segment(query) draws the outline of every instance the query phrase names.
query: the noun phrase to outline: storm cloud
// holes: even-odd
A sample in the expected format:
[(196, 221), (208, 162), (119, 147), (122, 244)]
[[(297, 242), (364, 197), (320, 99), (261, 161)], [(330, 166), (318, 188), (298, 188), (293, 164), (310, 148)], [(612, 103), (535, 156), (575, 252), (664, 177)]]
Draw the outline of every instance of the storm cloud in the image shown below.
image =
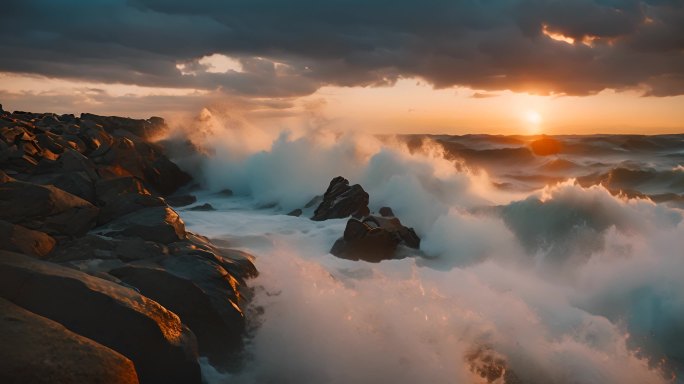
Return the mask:
[[(393, 84), (399, 78), (419, 77), (438, 88), (464, 86), (487, 91), (508, 89), (543, 94), (587, 95), (606, 89), (639, 89), (646, 95), (667, 96), (684, 94), (684, 0), (557, 0), (445, 1), (277, 0), (189, 1), (165, 0), (92, 0), (88, 1), (4, 0), (0, 17), (0, 72), (21, 73), (77, 80), (228, 92), (253, 97), (286, 97), (307, 95), (326, 85), (349, 86), (373, 86)], [(240, 61), (241, 68), (213, 72), (201, 58), (218, 53)]]

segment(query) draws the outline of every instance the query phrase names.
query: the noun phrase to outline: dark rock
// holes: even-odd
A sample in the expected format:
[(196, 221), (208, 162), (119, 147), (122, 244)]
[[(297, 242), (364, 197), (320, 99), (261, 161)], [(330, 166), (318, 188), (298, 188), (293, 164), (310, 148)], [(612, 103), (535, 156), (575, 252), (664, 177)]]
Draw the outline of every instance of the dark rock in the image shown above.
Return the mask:
[(201, 378), (197, 357), (196, 338), (181, 322), (177, 315), (133, 290), (87, 274), (51, 263), (32, 259), (27, 256), (0, 251), (0, 296), (39, 315), (61, 323), (69, 330), (91, 339), (120, 353), (133, 361), (140, 381), (144, 383), (201, 383)]
[(302, 209), (297, 209), (293, 210), (286, 214), (289, 216), (293, 216), (297, 217), (301, 216), (303, 212)]
[[(144, 295), (156, 301), (180, 316), (183, 321), (193, 331), (197, 338), (200, 355), (208, 357), (213, 365), (223, 368), (230, 362), (236, 360), (231, 358), (242, 347), (242, 335), (244, 328), (244, 323), (241, 312), (234, 303), (228, 301), (223, 298), (224, 294), (234, 296), (230, 282), (218, 275), (212, 276), (207, 276), (199, 272), (190, 277), (185, 273), (181, 276), (160, 268), (128, 266), (110, 271), (112, 275), (117, 277), (127, 284), (136, 288)], [(203, 264), (205, 261), (197, 260)]]
[(204, 204), (195, 206), (189, 208), (189, 210), (194, 211), (214, 211), (216, 210), (211, 204), (207, 203)]
[(0, 184), (0, 219), (52, 235), (81, 236), (94, 226), (96, 217), (98, 213), (98, 209), (85, 200), (49, 185), (45, 186), (18, 181), (11, 181)]
[(164, 244), (175, 242), (185, 239), (185, 226), (183, 222), (175, 211), (168, 207), (163, 206), (161, 207), (153, 207), (141, 209), (118, 218), (109, 223), (106, 227), (100, 228), (97, 231), (107, 236), (116, 237), (121, 237), (138, 238)]
[(168, 256), (169, 251), (166, 245), (144, 240), (139, 238), (123, 239), (116, 239), (93, 234), (90, 234), (85, 236), (58, 246), (50, 256), (50, 261), (61, 262), (94, 259), (117, 259), (126, 262), (138, 260), (158, 258)]
[(379, 214), (383, 217), (394, 217), (395, 215), (393, 211), (390, 207), (381, 207), (379, 210)]
[(19, 225), (13, 224), (0, 219), (0, 249), (9, 251), (22, 253), (41, 258), (45, 258), (54, 248), (56, 244), (55, 239), (45, 233), (28, 229)]
[(97, 182), (95, 186), (97, 204), (101, 207), (98, 219), (98, 224), (102, 225), (122, 216), (145, 208), (154, 207), (161, 207), (165, 206), (164, 200), (151, 194), (139, 179), (129, 176), (125, 176), (108, 179), (104, 179)]
[(314, 206), (318, 206), (323, 200), (323, 196), (319, 195), (315, 195), (304, 207), (305, 208), (310, 208)]
[(68, 330), (61, 324), (26, 310), (0, 297), (0, 338), (3, 344), (0, 350), (0, 382), (9, 384), (27, 383), (42, 384), (63, 383), (138, 384), (138, 379), (134, 365), (128, 358), (113, 350)]
[(195, 196), (191, 195), (181, 195), (179, 196), (169, 196), (165, 198), (166, 203), (173, 207), (181, 207), (189, 205), (194, 203), (198, 200)]
[(29, 181), (33, 183), (45, 185), (53, 185), (62, 190), (79, 197), (91, 203), (95, 203), (95, 187), (93, 182), (86, 172), (61, 172), (44, 174), (32, 176)]
[(339, 257), (355, 260), (363, 260), (371, 262), (378, 262), (382, 260), (393, 258), (397, 246), (401, 244), (413, 248), (418, 249), (420, 245), (420, 239), (412, 228), (407, 228), (395, 217), (387, 218), (375, 216), (370, 216), (362, 220), (350, 219), (347, 223), (343, 237), (337, 240), (331, 250), (332, 254)]
[(350, 215), (354, 217), (362, 217), (369, 214), (368, 204), (369, 200), (369, 196), (360, 185), (356, 184), (349, 187), (349, 181), (339, 175), (331, 181), (329, 186), (324, 195), (322, 201), (315, 211), (312, 220), (321, 221), (328, 219), (349, 217)]
[(233, 196), (234, 194), (234, 192), (230, 189), (226, 188), (218, 192), (218, 194), (225, 196)]

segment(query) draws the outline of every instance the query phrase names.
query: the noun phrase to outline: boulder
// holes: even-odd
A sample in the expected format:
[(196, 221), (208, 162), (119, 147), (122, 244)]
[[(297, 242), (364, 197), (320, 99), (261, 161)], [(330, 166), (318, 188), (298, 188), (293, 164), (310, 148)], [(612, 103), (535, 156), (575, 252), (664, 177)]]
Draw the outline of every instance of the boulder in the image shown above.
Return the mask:
[(393, 210), (389, 207), (384, 206), (386, 207), (381, 207), (378, 212), (382, 217), (394, 217), (395, 215), (393, 211)]
[(71, 194), (79, 197), (91, 203), (95, 203), (95, 189), (93, 181), (86, 172), (73, 171), (71, 172), (57, 172), (32, 176), (28, 181), (38, 184), (45, 185), (52, 185)]
[(297, 217), (301, 216), (303, 212), (302, 209), (295, 209), (286, 214), (289, 216), (292, 216)]
[(132, 360), (141, 383), (201, 383), (195, 337), (181, 322), (177, 315), (135, 291), (112, 282), (91, 276), (85, 273), (44, 261), (36, 260), (24, 255), (0, 251), (0, 296), (32, 312), (60, 323), (70, 330), (116, 351)]
[(94, 226), (98, 212), (97, 208), (85, 200), (50, 185), (40, 185), (14, 180), (0, 184), (0, 220), (3, 220), (52, 235), (81, 236)]
[(173, 207), (181, 207), (189, 205), (194, 203), (198, 200), (195, 196), (191, 195), (180, 195), (178, 196), (169, 196), (165, 198), (167, 204)]
[(107, 223), (118, 217), (149, 207), (162, 207), (166, 205), (163, 199), (152, 195), (144, 186), (142, 182), (137, 178), (130, 176), (124, 176), (99, 180), (95, 185), (96, 201), (100, 208), (97, 222), (100, 225)]
[(28, 229), (19, 225), (13, 224), (0, 219), (0, 249), (9, 251), (22, 253), (40, 258), (45, 258), (54, 248), (56, 244), (55, 239), (45, 233)]
[(98, 228), (96, 232), (112, 237), (116, 237), (139, 238), (159, 243), (166, 244), (182, 240), (186, 238), (185, 225), (174, 209), (164, 206), (141, 209), (118, 218), (110, 222), (106, 227)]
[(194, 211), (215, 211), (216, 209), (209, 203), (203, 203), (205, 204), (198, 205), (188, 208), (189, 210)]
[(369, 214), (368, 204), (369, 200), (369, 195), (365, 192), (361, 186), (357, 184), (350, 186), (348, 180), (340, 176), (338, 176), (331, 181), (329, 186), (324, 195), (322, 201), (315, 211), (312, 220), (319, 221), (336, 218), (343, 218), (351, 216), (356, 217), (362, 217)]
[(3, 345), (0, 349), (0, 382), (8, 384), (30, 383), (41, 384), (65, 383), (138, 384), (138, 378), (133, 363), (126, 357), (115, 351), (67, 329), (61, 324), (26, 310), (0, 297), (0, 339)]
[(330, 251), (334, 255), (343, 258), (354, 260), (362, 260), (373, 262), (394, 258), (395, 249), (401, 244), (413, 248), (418, 249), (420, 245), (420, 239), (412, 228), (407, 228), (395, 217), (387, 218), (375, 216), (369, 216), (362, 220), (350, 219), (347, 223), (343, 237), (337, 240)]
[[(244, 324), (241, 311), (231, 303), (218, 296), (224, 291), (233, 289), (225, 279), (217, 279), (212, 282), (217, 286), (210, 289), (202, 288), (205, 277), (197, 274), (188, 279), (188, 275), (181, 276), (160, 268), (156, 268), (133, 266), (127, 266), (108, 272), (127, 284), (136, 288), (144, 295), (156, 301), (175, 313), (187, 324), (197, 337), (198, 342), (199, 354), (209, 358), (212, 365), (224, 368), (234, 359), (230, 359), (242, 347), (242, 336), (244, 329)], [(201, 279), (199, 284), (192, 279), (196, 280)]]

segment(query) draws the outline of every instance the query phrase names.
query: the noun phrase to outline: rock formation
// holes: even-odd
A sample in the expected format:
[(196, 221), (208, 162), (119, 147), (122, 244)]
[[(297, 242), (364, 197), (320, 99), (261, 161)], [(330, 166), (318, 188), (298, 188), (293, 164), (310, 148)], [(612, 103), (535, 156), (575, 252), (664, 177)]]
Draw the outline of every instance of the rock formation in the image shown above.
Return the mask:
[(241, 348), (245, 323), (243, 308), (251, 294), (244, 280), (257, 274), (251, 256), (240, 251), (217, 247), (204, 237), (188, 232), (178, 214), (166, 202), (185, 206), (197, 200), (191, 196), (168, 197), (191, 178), (164, 155), (162, 147), (150, 141), (168, 128), (160, 117), (141, 120), (85, 114), (80, 116), (0, 111), (0, 305), (1, 310), (0, 382), (201, 383), (198, 356), (207, 356), (218, 369), (232, 367)]

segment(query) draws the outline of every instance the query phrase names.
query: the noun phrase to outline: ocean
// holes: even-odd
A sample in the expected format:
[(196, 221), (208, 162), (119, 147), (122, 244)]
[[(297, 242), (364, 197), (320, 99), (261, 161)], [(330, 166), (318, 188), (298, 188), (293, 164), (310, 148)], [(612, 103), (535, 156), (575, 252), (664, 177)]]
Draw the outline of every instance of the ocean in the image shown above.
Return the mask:
[[(202, 371), (211, 383), (651, 383), (679, 382), (684, 364), (684, 223), (684, 135), (643, 136), (633, 135), (547, 136), (431, 135), (376, 136), (311, 130), (276, 134), (208, 133), (191, 137), (196, 152), (175, 151), (176, 160), (200, 180), (197, 203), (210, 203), (215, 211), (178, 210), (188, 229), (254, 255), (260, 276), (248, 281), (255, 294), (247, 311), (249, 322), (242, 365), (233, 372), (221, 373), (205, 362)], [(314, 196), (322, 195), (332, 178), (340, 175), (361, 186), (369, 193), (372, 213), (388, 205), (405, 226), (412, 227), (422, 239), (420, 250), (401, 248), (395, 259), (374, 263), (337, 258), (329, 253), (334, 241), (342, 235), (347, 219), (311, 221), (314, 207), (304, 208)], [(300, 218), (286, 215), (296, 208), (303, 208)], [(235, 193), (231, 196), (218, 192), (228, 187)]]

